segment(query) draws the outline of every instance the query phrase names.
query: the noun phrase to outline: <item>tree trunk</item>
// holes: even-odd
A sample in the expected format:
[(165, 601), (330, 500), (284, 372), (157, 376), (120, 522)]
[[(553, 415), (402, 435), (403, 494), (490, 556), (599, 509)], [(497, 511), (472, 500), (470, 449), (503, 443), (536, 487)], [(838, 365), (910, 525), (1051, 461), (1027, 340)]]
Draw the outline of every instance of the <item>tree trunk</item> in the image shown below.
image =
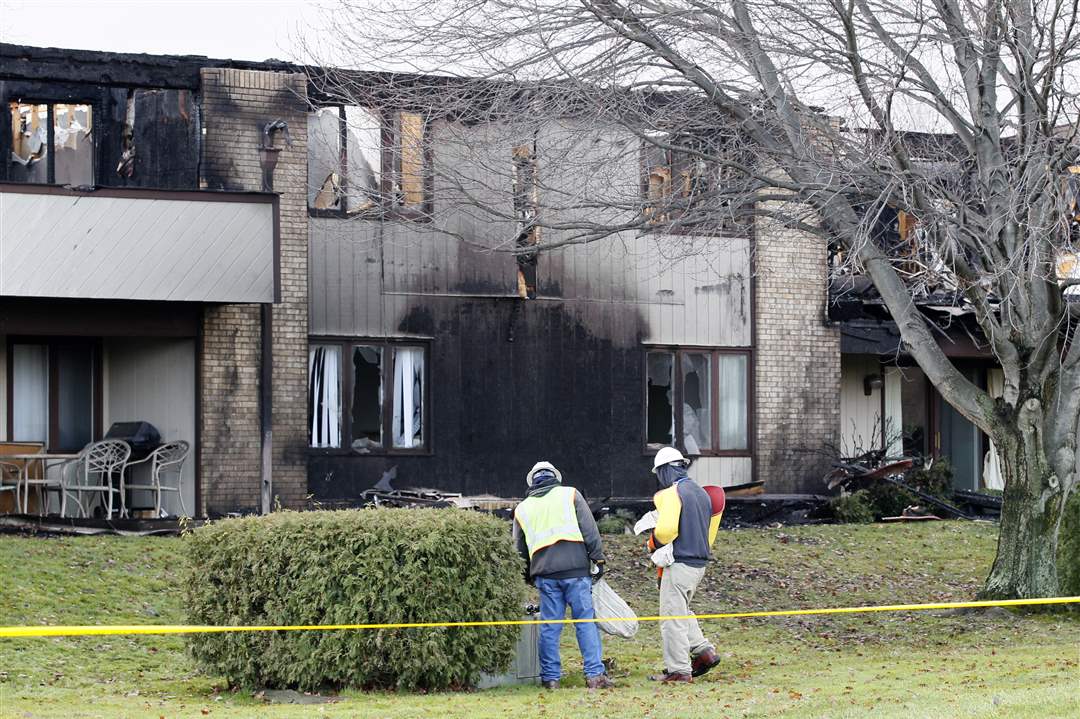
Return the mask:
[[(1058, 456), (1057, 448), (1047, 448), (1044, 423), (1057, 420), (1052, 414), (1043, 415), (1040, 401), (1029, 398), (1014, 415), (1012, 426), (1003, 426), (995, 433), (994, 439), (1004, 472), (1005, 484), (997, 555), (980, 598), (985, 599), (1008, 599), (1058, 596), (1059, 584), (1057, 565), (1058, 538), (1065, 496), (1063, 482), (1056, 473), (1052, 457)], [(1067, 476), (1065, 482), (1071, 481), (1071, 476)]]

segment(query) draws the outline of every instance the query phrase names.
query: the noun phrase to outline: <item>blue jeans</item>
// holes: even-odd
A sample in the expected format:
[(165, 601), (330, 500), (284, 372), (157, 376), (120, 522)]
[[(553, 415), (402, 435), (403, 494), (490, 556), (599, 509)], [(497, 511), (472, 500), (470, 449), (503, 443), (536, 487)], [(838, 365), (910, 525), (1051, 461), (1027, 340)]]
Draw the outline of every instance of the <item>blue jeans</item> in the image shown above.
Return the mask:
[[(567, 605), (570, 605), (573, 619), (590, 619), (595, 617), (592, 599), (592, 582), (590, 577), (563, 579), (551, 579), (537, 576), (535, 583), (540, 595), (540, 619), (564, 619)], [(559, 644), (563, 623), (539, 625), (539, 656), (542, 681), (558, 680), (561, 675)], [(574, 624), (577, 640), (583, 659), (585, 676), (589, 677), (604, 674), (599, 629), (595, 623)]]

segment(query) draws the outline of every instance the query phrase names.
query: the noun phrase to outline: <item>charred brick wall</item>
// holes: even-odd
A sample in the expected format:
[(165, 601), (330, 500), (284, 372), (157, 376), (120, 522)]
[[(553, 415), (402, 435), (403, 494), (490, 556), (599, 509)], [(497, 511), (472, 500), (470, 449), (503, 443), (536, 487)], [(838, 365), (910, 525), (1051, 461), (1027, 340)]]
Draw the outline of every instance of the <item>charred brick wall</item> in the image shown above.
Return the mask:
[(769, 493), (814, 492), (820, 490), (829, 464), (822, 450), (837, 445), (840, 426), (840, 330), (826, 323), (827, 279), (827, 248), (823, 238), (780, 228), (764, 219), (758, 225), (755, 249), (757, 336), (755, 385), (757, 398), (756, 431), (757, 476)]
[[(280, 196), (280, 302), (273, 306), (272, 336), (273, 358), (273, 493), (285, 507), (301, 506), (307, 493), (306, 454), (307, 323), (306, 80), (303, 74), (206, 67), (201, 72), (204, 135), (202, 185), (208, 190), (257, 191), (263, 187), (259, 152), (264, 124), (283, 119), (288, 125), (292, 146), (286, 146), (279, 132), (275, 145), (281, 148), (273, 183)], [(201, 457), (203, 510), (212, 513), (256, 509), (260, 503), (260, 431), (259, 427), (260, 313), (258, 306), (230, 305), (205, 309), (202, 345), (202, 442)]]

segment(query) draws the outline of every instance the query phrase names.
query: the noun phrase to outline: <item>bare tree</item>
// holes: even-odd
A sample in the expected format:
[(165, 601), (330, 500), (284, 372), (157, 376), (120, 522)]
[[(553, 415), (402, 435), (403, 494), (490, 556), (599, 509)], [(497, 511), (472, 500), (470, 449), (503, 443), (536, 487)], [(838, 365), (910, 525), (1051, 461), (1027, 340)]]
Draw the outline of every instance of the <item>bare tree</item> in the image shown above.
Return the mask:
[[(1000, 454), (1006, 481), (998, 554), (982, 594), (988, 597), (1049, 596), (1058, 592), (1057, 539), (1064, 503), (1076, 484), (1078, 420), (1080, 416), (1080, 342), (1074, 340), (1070, 287), (1079, 281), (1061, 278), (1058, 265), (1072, 250), (1073, 217), (1067, 177), (1077, 155), (1078, 4), (1073, 0), (454, 0), (440, 2), (342, 0), (316, 53), (322, 61), (441, 76), (390, 82), (402, 102), (424, 103), (439, 116), (456, 118), (473, 171), (439, 168), (441, 180), (461, 201), (520, 231), (507, 231), (501, 248), (527, 259), (552, 247), (630, 232), (680, 229), (736, 233), (750, 221), (774, 222), (837, 247), (837, 269), (867, 274), (899, 327), (905, 347), (945, 399), (992, 438)], [(509, 178), (523, 187), (522, 166), (478, 150), (479, 123), (496, 120), (528, 137), (539, 121), (576, 120), (561, 139), (563, 161), (576, 163), (587, 179), (567, 187), (550, 171), (539, 180), (545, 201), (530, 209), (524, 189), (508, 199), (493, 192)], [(918, 301), (928, 291), (949, 292), (970, 311), (1005, 372), (1005, 396), (994, 399), (965, 376), (940, 349), (933, 323)], [(905, 212), (917, 226), (899, 251), (875, 231), (877, 217), (887, 209)], [(327, 79), (342, 95), (361, 103), (371, 85), (345, 72)], [(639, 155), (662, 158), (639, 173), (617, 171)], [(584, 149), (603, 143), (608, 161)]]

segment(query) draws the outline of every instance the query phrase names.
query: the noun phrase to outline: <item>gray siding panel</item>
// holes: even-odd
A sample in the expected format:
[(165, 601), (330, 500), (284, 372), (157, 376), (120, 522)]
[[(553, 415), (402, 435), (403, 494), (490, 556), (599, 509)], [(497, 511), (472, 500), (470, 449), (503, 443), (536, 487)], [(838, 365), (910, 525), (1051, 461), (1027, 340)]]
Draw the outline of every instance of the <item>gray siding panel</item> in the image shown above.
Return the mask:
[[(105, 346), (107, 372), (105, 427), (115, 422), (141, 420), (150, 422), (160, 431), (163, 441), (186, 440), (191, 446), (191, 453), (184, 465), (182, 478), (185, 502), (189, 512), (194, 511), (195, 463), (195, 340), (141, 339), (110, 339)], [(175, 514), (181, 511), (174, 495), (165, 493), (162, 498), (167, 512)], [(148, 483), (143, 464), (134, 479), (139, 484)], [(140, 496), (135, 499), (139, 503), (152, 502), (152, 497)]]
[(0, 192), (0, 294), (10, 296), (227, 302), (273, 302), (275, 256), (273, 236), (274, 205), (259, 201), (246, 202)]

